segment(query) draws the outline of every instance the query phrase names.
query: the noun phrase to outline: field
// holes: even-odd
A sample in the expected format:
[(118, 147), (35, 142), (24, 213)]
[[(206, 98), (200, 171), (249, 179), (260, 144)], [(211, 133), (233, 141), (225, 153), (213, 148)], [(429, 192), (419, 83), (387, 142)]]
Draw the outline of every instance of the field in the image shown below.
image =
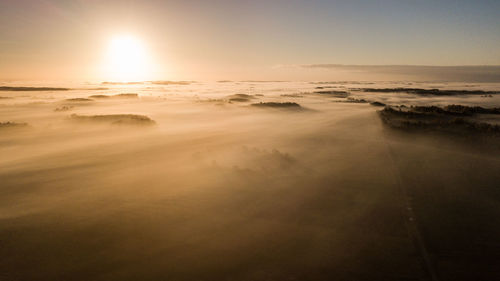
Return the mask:
[[(445, 113), (430, 107), (458, 109), (448, 105), (460, 105), (491, 110), (500, 107), (500, 84), (361, 82), (272, 82), (258, 81), (182, 82), (158, 81), (141, 83), (107, 83), (76, 85), (2, 85), (0, 91), (0, 280), (500, 280), (500, 172), (500, 136), (493, 130), (464, 130)], [(466, 123), (499, 126), (500, 115), (493, 111), (465, 114)]]

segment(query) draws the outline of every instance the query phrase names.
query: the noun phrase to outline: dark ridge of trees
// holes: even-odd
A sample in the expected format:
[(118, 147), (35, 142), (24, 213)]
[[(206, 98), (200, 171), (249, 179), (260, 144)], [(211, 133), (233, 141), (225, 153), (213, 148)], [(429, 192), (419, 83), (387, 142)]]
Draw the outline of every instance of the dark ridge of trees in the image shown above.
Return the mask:
[(72, 110), (75, 107), (71, 106), (61, 106), (63, 107), (58, 107), (53, 110), (56, 112), (60, 112)]
[(92, 95), (90, 96), (89, 97), (89, 98), (94, 99), (104, 99), (112, 97), (108, 95)]
[(261, 103), (255, 103), (250, 105), (252, 106), (262, 108), (275, 108), (294, 109), (299, 109), (303, 108), (297, 103), (293, 102), (259, 102)]
[(432, 106), (410, 106), (409, 110), (422, 113), (437, 114), (451, 115), (458, 116), (472, 116), (476, 114), (500, 114), (500, 108), (485, 108), (478, 106), (470, 106), (458, 105), (452, 104), (454, 105), (448, 105), (444, 107)]
[(120, 94), (113, 95), (110, 97), (117, 98), (138, 98), (138, 94), (136, 93), (124, 93)]
[(465, 114), (471, 115), (478, 114), (500, 114), (500, 108), (485, 108), (477, 106), (472, 107), (468, 106), (458, 105), (449, 105), (444, 108), (447, 112), (451, 112)]
[(123, 82), (104, 81), (100, 84), (105, 85), (142, 85), (146, 84), (161, 85), (189, 85), (195, 82), (193, 81), (141, 81)]
[(386, 106), (386, 104), (381, 102), (375, 101), (374, 102), (370, 102), (370, 105), (377, 106)]
[(251, 99), (243, 98), (231, 98), (230, 97), (229, 102), (249, 102), (250, 100)]
[(120, 114), (98, 115), (84, 115), (72, 114), (69, 118), (74, 121), (94, 122), (109, 123), (115, 125), (153, 125), (157, 123), (147, 116), (143, 115), (129, 114)]
[(102, 99), (113, 98), (138, 98), (138, 94), (134, 93), (121, 93), (123, 94), (109, 95), (92, 95), (88, 97), (90, 98)]
[[(429, 130), (457, 134), (464, 135), (477, 134), (491, 136), (500, 136), (500, 125), (477, 121), (471, 118), (475, 113), (471, 115), (465, 110), (462, 112), (451, 112), (447, 109), (449, 106), (442, 108), (434, 106), (402, 107), (396, 107), (386, 106), (383, 110), (379, 111), (379, 116), (385, 124), (391, 127), (406, 130)], [(480, 114), (499, 114), (497, 113), (482, 113), (485, 112), (497, 112), (498, 109), (483, 109)], [(450, 108), (473, 108), (475, 107), (459, 106), (454, 105)]]
[(24, 123), (14, 122), (6, 121), (8, 122), (0, 122), (0, 129), (15, 128), (21, 128), (28, 127), (28, 123)]
[(256, 98), (252, 95), (244, 94), (235, 94), (227, 97), (228, 98), (230, 102), (247, 102)]
[(327, 95), (339, 98), (347, 98), (350, 94), (351, 93), (344, 91), (330, 90), (326, 90), (324, 91), (316, 91), (313, 93), (318, 94)]
[(300, 98), (304, 96), (300, 94), (282, 94), (279, 96), (284, 97)]
[(337, 86), (318, 86), (314, 88), (317, 89), (324, 89), (333, 88), (337, 88)]
[(70, 88), (50, 87), (16, 87), (4, 86), (0, 86), (0, 91), (66, 91), (71, 90)]
[(368, 103), (368, 101), (364, 99), (363, 99), (348, 98), (344, 101), (341, 102), (354, 103)]
[(412, 94), (423, 95), (449, 96), (456, 95), (485, 95), (498, 94), (499, 92), (492, 91), (474, 90), (447, 90), (433, 89), (411, 88), (360, 88), (354, 90), (366, 92), (387, 93), (395, 93), (400, 92)]
[(335, 85), (342, 84), (355, 84), (364, 85), (377, 84), (374, 82), (356, 81), (319, 81), (315, 82), (310, 82), (310, 84), (321, 84), (319, 85), (328, 84), (337, 84)]
[(65, 101), (72, 102), (90, 102), (94, 100), (87, 98), (68, 98), (70, 99), (65, 99)]

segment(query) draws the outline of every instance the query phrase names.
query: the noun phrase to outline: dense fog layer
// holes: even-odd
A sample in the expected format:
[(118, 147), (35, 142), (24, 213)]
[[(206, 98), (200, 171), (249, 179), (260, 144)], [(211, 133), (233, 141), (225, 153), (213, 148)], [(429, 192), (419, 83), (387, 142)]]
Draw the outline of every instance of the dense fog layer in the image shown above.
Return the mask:
[(500, 215), (500, 155), (498, 147), (485, 145), (472, 136), (465, 138), (436, 134), (411, 134), (385, 127), (377, 115), (378, 107), (365, 103), (346, 102), (347, 98), (318, 91), (346, 91), (350, 98), (395, 105), (439, 105), (458, 104), (500, 108), (500, 94), (484, 95), (424, 96), (407, 93), (366, 93), (362, 88), (395, 88), (399, 87), (499, 91), (499, 84), (351, 83), (233, 82), (152, 83), (129, 85), (69, 85), (67, 90), (0, 90), (0, 280), (426, 280), (492, 280), (500, 276), (497, 268), (500, 228), (495, 222)]

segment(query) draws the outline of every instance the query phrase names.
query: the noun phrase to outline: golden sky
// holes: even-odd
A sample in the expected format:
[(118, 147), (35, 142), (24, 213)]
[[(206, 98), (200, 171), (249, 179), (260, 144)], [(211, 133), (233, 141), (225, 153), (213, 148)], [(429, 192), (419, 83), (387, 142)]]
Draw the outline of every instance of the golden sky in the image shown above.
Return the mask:
[[(358, 78), (368, 73), (367, 79), (389, 79), (395, 72), (373, 73), (373, 69), (358, 67), (375, 65), (419, 65), (440, 66), (475, 65), (500, 65), (500, 38), (499, 1), (378, 1), (302, 1), (298, 0), (212, 1), (103, 1), (91, 0), (69, 1), (42, 0), (38, 1), (18, 0), (2, 0), (0, 4), (0, 79), (147, 80), (211, 80), (234, 79), (285, 80), (309, 80)], [(357, 67), (309, 67), (309, 65), (340, 64)]]

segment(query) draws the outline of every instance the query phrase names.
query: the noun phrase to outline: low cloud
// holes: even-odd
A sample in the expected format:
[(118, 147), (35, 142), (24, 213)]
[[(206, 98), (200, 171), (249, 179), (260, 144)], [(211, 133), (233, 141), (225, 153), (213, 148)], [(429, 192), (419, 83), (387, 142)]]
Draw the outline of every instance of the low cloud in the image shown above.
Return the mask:
[(418, 80), (425, 80), (434, 81), (436, 80), (454, 82), (500, 82), (500, 66), (436, 66), (414, 65), (355, 65), (333, 64), (306, 64), (302, 65), (288, 66), (307, 69), (327, 70), (345, 72), (356, 74), (373, 74), (394, 75), (395, 78), (402, 77), (409, 77)]

